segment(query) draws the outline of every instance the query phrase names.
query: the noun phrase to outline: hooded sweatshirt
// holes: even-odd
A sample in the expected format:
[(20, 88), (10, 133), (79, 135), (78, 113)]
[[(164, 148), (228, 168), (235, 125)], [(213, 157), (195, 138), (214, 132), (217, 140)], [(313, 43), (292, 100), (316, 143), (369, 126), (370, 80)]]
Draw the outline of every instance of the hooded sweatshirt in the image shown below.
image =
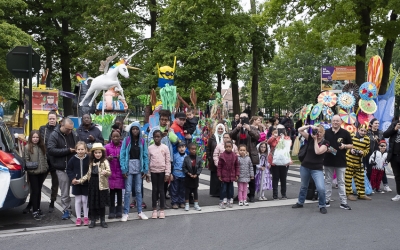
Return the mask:
[(133, 126), (138, 127), (139, 131), (139, 145), (140, 153), (139, 158), (141, 165), (141, 172), (145, 174), (149, 173), (148, 172), (148, 150), (146, 141), (142, 138), (142, 135), (140, 131), (141, 127), (139, 122), (135, 121), (130, 124), (127, 128), (129, 132), (129, 136), (128, 136), (123, 140), (121, 148), (120, 157), (120, 162), (122, 174), (124, 174), (128, 173), (129, 169), (130, 152), (132, 143), (134, 140), (133, 141), (133, 136), (131, 132), (131, 129)]

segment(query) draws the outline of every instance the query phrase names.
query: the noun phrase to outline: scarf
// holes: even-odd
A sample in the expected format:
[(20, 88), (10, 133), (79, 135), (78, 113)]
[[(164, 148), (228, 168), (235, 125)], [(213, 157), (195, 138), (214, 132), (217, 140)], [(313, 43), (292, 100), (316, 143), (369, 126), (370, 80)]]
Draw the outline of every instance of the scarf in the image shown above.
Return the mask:
[[(216, 140), (217, 144), (223, 143), (223, 136), (226, 132), (225, 130), (225, 126), (222, 124), (220, 123), (216, 126), (214, 135)], [(221, 127), (223, 128), (223, 132), (222, 134), (218, 134), (218, 128)]]

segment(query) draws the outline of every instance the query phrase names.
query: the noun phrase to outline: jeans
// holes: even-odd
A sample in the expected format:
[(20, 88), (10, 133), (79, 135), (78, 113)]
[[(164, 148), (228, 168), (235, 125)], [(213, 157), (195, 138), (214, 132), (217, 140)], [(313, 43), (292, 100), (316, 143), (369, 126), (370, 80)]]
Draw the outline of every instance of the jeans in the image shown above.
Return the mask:
[(324, 175), (322, 170), (312, 170), (308, 168), (301, 166), (300, 168), (301, 186), (298, 199), (298, 204), (302, 205), (304, 204), (308, 188), (310, 179), (312, 177), (315, 183), (317, 191), (318, 191), (319, 204), (319, 208), (325, 207), (326, 205), (325, 192), (324, 179)]
[(224, 198), (227, 198), (229, 200), (233, 198), (234, 189), (233, 186), (233, 182), (221, 182), (220, 200), (222, 202)]
[[(142, 194), (141, 196), (142, 188), (142, 178), (141, 173), (137, 174), (128, 174), (127, 178), (125, 180), (125, 184), (124, 205), (124, 214), (129, 214), (130, 198), (131, 192), (134, 179), (136, 198), (137, 204), (137, 209), (138, 213), (142, 213), (142, 205), (141, 207), (142, 201)], [(110, 201), (115, 203), (115, 200)]]
[(325, 172), (325, 187), (326, 201), (329, 202), (332, 194), (332, 185), (333, 173), (335, 169), (336, 171), (337, 180), (338, 186), (338, 191), (341, 203), (342, 204), (347, 204), (347, 198), (345, 188), (345, 181), (344, 177), (346, 168), (345, 167), (339, 168), (324, 166)]
[(170, 187), (171, 203), (172, 205), (177, 204), (175, 205), (184, 204), (185, 202), (185, 187), (184, 185), (185, 181), (185, 177), (174, 177), (174, 180), (170, 183)]

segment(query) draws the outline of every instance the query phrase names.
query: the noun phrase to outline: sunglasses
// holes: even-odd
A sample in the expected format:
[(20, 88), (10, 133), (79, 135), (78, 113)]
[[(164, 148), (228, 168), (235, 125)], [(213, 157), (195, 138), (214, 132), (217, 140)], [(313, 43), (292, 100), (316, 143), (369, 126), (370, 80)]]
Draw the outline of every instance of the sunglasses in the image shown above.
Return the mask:
[(174, 74), (173, 72), (167, 72), (163, 73), (165, 72), (161, 72), (162, 75), (171, 76), (175, 75)]

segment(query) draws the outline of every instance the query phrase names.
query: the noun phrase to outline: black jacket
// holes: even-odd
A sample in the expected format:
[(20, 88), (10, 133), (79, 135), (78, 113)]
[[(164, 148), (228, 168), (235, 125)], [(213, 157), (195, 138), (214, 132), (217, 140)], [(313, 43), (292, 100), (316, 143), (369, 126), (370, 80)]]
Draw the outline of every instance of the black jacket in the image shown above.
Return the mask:
[[(45, 146), (46, 147), (47, 147), (48, 141), (51, 133), (57, 128), (59, 128), (59, 124), (57, 122), (55, 126), (50, 126), (47, 122), (47, 124), (40, 127), (39, 130), (41, 138)], [(49, 171), (55, 171), (54, 167), (53, 167), (51, 162), (51, 158), (46, 149), (47, 163), (48, 161)]]
[(192, 135), (196, 130), (196, 129), (199, 119), (198, 117), (194, 117), (191, 119), (186, 119), (186, 121), (184, 125), (183, 126), (183, 130), (186, 130), (188, 134)]
[[(182, 171), (184, 172), (185, 176), (185, 187), (192, 188), (197, 188), (199, 185), (199, 176), (202, 171), (202, 162), (203, 162), (201, 157), (196, 156), (196, 162), (195, 167), (192, 167), (192, 161), (190, 157), (191, 156), (186, 156), (184, 159), (182, 167)], [(197, 177), (193, 178), (188, 175), (188, 173), (192, 174), (193, 175), (197, 175)]]
[[(67, 174), (71, 182), (74, 178), (78, 180), (84, 176), (85, 176), (88, 171), (90, 162), (89, 159), (89, 155), (87, 155), (82, 159), (78, 158), (77, 154), (68, 161), (67, 168)], [(88, 182), (85, 182), (80, 185), (88, 185)]]
[(393, 155), (393, 152), (395, 144), (395, 140), (397, 136), (397, 130), (394, 129), (397, 123), (397, 122), (393, 123), (392, 123), (387, 130), (383, 133), (383, 137), (385, 138), (389, 138), (389, 146), (387, 158), (387, 162), (390, 162)]
[[(76, 131), (78, 135), (80, 141), (84, 141), (86, 144), (90, 144), (98, 142), (104, 144), (104, 139), (100, 130), (100, 129), (95, 126), (96, 125), (92, 123), (89, 129), (88, 130), (81, 124), (79, 128)], [(88, 136), (91, 135), (95, 138), (95, 141), (89, 141)], [(88, 148), (91, 148), (91, 145), (89, 145)]]
[[(48, 155), (50, 156), (50, 161), (53, 167), (57, 170), (65, 171), (66, 170), (68, 161), (75, 153), (71, 153), (70, 149), (67, 145), (67, 142), (65, 138), (62, 134), (60, 130), (60, 128), (56, 128), (50, 135), (46, 146), (47, 148)], [(71, 131), (75, 144), (79, 141), (79, 139), (75, 131)]]

